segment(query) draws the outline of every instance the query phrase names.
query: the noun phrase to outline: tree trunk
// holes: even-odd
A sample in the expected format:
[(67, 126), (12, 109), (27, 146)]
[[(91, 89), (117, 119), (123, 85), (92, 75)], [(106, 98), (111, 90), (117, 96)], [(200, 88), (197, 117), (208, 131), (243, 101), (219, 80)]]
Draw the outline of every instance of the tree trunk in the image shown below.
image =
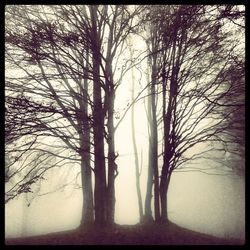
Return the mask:
[[(163, 98), (163, 116), (164, 138), (164, 144), (163, 159), (163, 163), (161, 175), (160, 188), (161, 210), (161, 214), (160, 221), (165, 224), (168, 220), (167, 207), (167, 192), (172, 171), (170, 168), (170, 160), (172, 156), (173, 152), (171, 150), (170, 140), (171, 122), (173, 111), (173, 103), (176, 99), (176, 94), (173, 90), (176, 86), (174, 67), (174, 65), (172, 65), (172, 70), (170, 84), (170, 90), (168, 100), (168, 104), (166, 108), (166, 86), (168, 75), (163, 74), (163, 80), (162, 78), (163, 86), (163, 92), (162, 90)], [(175, 57), (175, 48), (174, 46), (173, 53), (173, 60)]]
[[(154, 178), (154, 203), (155, 217), (155, 221), (159, 221), (160, 217), (160, 213), (159, 194), (159, 182), (158, 163), (158, 138), (157, 127), (156, 110), (155, 99), (154, 95), (156, 94), (153, 94), (152, 107), (152, 132), (152, 162)], [(155, 92), (155, 89), (152, 91)]]
[(98, 37), (96, 23), (97, 19), (96, 10), (97, 7), (93, 5), (90, 8), (91, 12), (92, 30), (92, 37), (93, 35), (92, 44), (93, 66), (93, 101), (94, 105), (93, 112), (93, 121), (94, 143), (95, 175), (95, 188), (94, 193), (95, 199), (95, 223), (103, 225), (106, 221), (106, 208), (105, 204), (106, 200), (106, 173), (105, 168), (104, 145), (104, 116), (102, 106), (101, 86), (100, 77), (100, 67), (101, 63), (100, 48), (100, 38)]
[(105, 95), (104, 112), (107, 113), (107, 133), (108, 155), (108, 174), (107, 197), (107, 222), (110, 226), (114, 224), (115, 204), (115, 172), (117, 172), (117, 166), (115, 161), (116, 157), (115, 152), (115, 140), (114, 117), (114, 110), (115, 92), (113, 78), (112, 64), (113, 58), (111, 54), (112, 44), (112, 37), (113, 31), (111, 27), (111, 29), (108, 40), (105, 70), (106, 75), (105, 80)]
[(99, 70), (95, 67), (99, 67), (99, 63), (97, 66), (93, 62), (93, 66), (96, 72), (94, 73), (97, 74), (93, 76), (94, 80), (94, 104), (93, 117), (94, 123), (93, 121), (94, 142), (95, 176), (95, 221), (99, 224), (105, 224), (105, 211), (106, 189), (106, 176), (105, 169), (104, 146), (104, 121), (102, 109), (101, 88), (99, 80)]
[(99, 224), (105, 223), (105, 211), (106, 189), (106, 176), (105, 169), (104, 146), (104, 122), (102, 109), (101, 96), (101, 88), (99, 84), (99, 78), (97, 82), (94, 75), (94, 103), (93, 120), (94, 120), (93, 124), (94, 140), (94, 148), (95, 170), (95, 221)]
[(90, 164), (90, 126), (88, 118), (87, 103), (87, 92), (85, 88), (85, 93), (83, 93), (84, 99), (81, 103), (80, 107), (83, 115), (81, 116), (82, 130), (83, 130), (81, 134), (80, 135), (80, 142), (81, 148), (80, 152), (81, 158), (81, 177), (82, 183), (83, 201), (82, 216), (81, 225), (92, 224), (94, 221), (94, 217), (93, 210), (94, 212), (93, 202), (92, 179), (92, 174)]
[[(134, 112), (134, 105), (132, 105), (131, 110), (131, 120), (132, 138), (133, 146), (134, 150), (135, 168), (136, 186), (137, 193), (138, 203), (139, 212), (140, 222), (142, 222), (143, 216), (143, 209), (141, 192), (140, 183), (140, 176), (139, 165), (137, 147), (136, 142), (135, 131)], [(135, 83), (134, 74), (134, 69), (132, 68), (132, 77), (131, 96), (131, 100), (133, 103), (134, 99), (134, 87)], [(130, 47), (130, 58), (132, 61), (132, 52)]]
[[(92, 178), (92, 171), (90, 165), (90, 158), (91, 160), (90, 152), (91, 148), (90, 147), (90, 128), (91, 126), (89, 121), (88, 112), (88, 80), (86, 76), (83, 83), (83, 87), (81, 91), (83, 98), (79, 98), (78, 101), (80, 108), (80, 116), (78, 122), (81, 131), (79, 131), (80, 137), (80, 145), (81, 151), (80, 149), (81, 161), (81, 179), (82, 183), (83, 201), (81, 227), (86, 225), (93, 224), (94, 220), (94, 208), (93, 201)], [(87, 49), (86, 54), (86, 63), (85, 67), (88, 68), (89, 58), (89, 52)], [(84, 74), (87, 76), (89, 71), (85, 70)]]
[[(145, 211), (144, 220), (147, 224), (147, 222), (152, 222), (153, 220), (151, 206), (152, 193), (153, 179), (153, 166), (152, 147), (152, 134), (151, 130), (152, 124), (152, 111), (151, 107), (152, 99), (150, 87), (148, 87), (148, 103), (147, 107), (148, 113), (149, 135), (149, 140), (148, 159), (148, 167), (147, 186), (145, 200)], [(149, 71), (149, 66), (151, 65), (150, 61), (150, 57), (148, 60), (148, 74), (147, 72), (148, 78), (148, 83), (150, 82)]]
[(156, 80), (157, 72), (156, 63), (157, 55), (155, 52), (152, 57), (152, 74), (151, 95), (151, 102), (152, 118), (151, 127), (150, 125), (151, 133), (152, 153), (152, 164), (154, 179), (154, 203), (155, 217), (155, 221), (159, 221), (160, 219), (160, 214), (159, 193), (159, 183), (158, 162), (158, 139), (157, 122), (156, 111), (157, 113), (156, 106)]
[[(149, 62), (148, 63), (151, 67), (152, 72), (151, 75), (151, 82), (149, 90), (148, 114), (149, 124), (150, 135), (149, 146), (149, 155), (148, 184), (148, 188), (146, 197), (147, 207), (147, 215), (146, 217), (150, 218), (149, 214), (150, 212), (152, 217), (151, 207), (149, 211), (149, 206), (151, 206), (152, 191), (152, 187), (154, 182), (154, 204), (155, 220), (158, 221), (160, 220), (160, 215), (159, 192), (159, 184), (158, 161), (158, 135), (157, 128), (156, 105), (156, 84), (157, 78), (156, 80), (157, 72), (157, 54), (153, 53), (149, 58)], [(152, 52), (157, 50), (154, 40), (155, 32), (156, 31), (152, 30), (153, 34), (151, 34), (151, 38)], [(150, 181), (152, 182), (150, 185)]]
[(81, 155), (81, 176), (82, 182), (83, 202), (82, 215), (81, 226), (83, 226), (88, 225), (93, 223), (94, 221), (94, 215), (93, 210), (94, 212), (93, 201), (93, 196), (91, 175), (90, 160), (90, 154), (85, 152), (84, 151)]
[[(168, 220), (167, 207), (167, 192), (172, 172), (170, 165), (170, 161), (173, 155), (173, 151), (172, 146), (170, 142), (170, 133), (174, 132), (173, 125), (173, 115), (175, 111), (177, 94), (177, 90), (178, 84), (177, 86), (178, 67), (180, 56), (179, 54), (176, 62), (176, 48), (177, 34), (175, 30), (175, 33), (173, 43), (173, 47), (171, 55), (172, 65), (169, 65), (168, 69), (167, 74), (164, 68), (162, 74), (163, 78), (162, 79), (163, 89), (162, 94), (163, 92), (163, 116), (164, 138), (163, 165), (161, 175), (160, 189), (161, 209), (161, 216), (160, 221), (165, 224)], [(166, 107), (166, 89), (168, 77), (170, 71), (170, 67), (172, 67), (170, 80), (170, 84), (169, 88), (170, 88), (168, 99), (168, 104)], [(177, 63), (177, 68), (176, 66)], [(172, 124), (172, 129), (171, 127)]]
[(172, 97), (171, 92), (168, 100), (168, 104), (167, 111), (166, 110), (166, 88), (165, 79), (163, 79), (163, 111), (164, 141), (163, 162), (163, 164), (161, 174), (160, 188), (161, 210), (161, 215), (160, 220), (163, 224), (164, 223), (168, 220), (167, 209), (167, 192), (170, 176), (170, 163), (169, 163), (171, 156), (169, 139), (170, 135), (171, 116), (172, 112)]
[(160, 191), (161, 209), (161, 214), (159, 222), (162, 223), (167, 223), (168, 221), (167, 201), (167, 193), (169, 185), (171, 175), (170, 173), (168, 174), (162, 174), (162, 176), (160, 186)]
[(147, 183), (147, 187), (145, 201), (145, 210), (144, 221), (147, 222), (151, 222), (153, 221), (151, 205), (152, 194), (153, 178), (152, 158), (152, 154), (151, 143), (150, 144), (151, 138), (149, 138), (149, 147), (148, 172)]
[(107, 200), (107, 223), (111, 225), (114, 224), (115, 204), (115, 171), (117, 171), (117, 166), (115, 162), (116, 157), (115, 152), (115, 143), (114, 139), (115, 133), (113, 118), (114, 120), (114, 105), (115, 93), (113, 89), (114, 88), (112, 88), (108, 95), (108, 121), (107, 125), (108, 131), (108, 173)]

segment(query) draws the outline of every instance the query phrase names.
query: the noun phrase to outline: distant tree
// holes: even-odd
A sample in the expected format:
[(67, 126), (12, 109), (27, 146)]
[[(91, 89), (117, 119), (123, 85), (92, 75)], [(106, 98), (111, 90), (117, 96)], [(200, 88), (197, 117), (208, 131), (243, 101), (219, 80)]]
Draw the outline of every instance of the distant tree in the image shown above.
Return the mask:
[(157, 116), (157, 72), (158, 68), (157, 61), (158, 56), (157, 51), (159, 47), (159, 41), (157, 38), (157, 32), (154, 26), (149, 26), (149, 37), (147, 43), (149, 54), (147, 63), (149, 68), (149, 72), (151, 72), (151, 76), (149, 79), (149, 85), (148, 96), (149, 94), (148, 103), (148, 110), (149, 132), (149, 160), (148, 171), (147, 190), (145, 200), (145, 222), (149, 222), (153, 220), (151, 208), (152, 191), (152, 187), (154, 187), (154, 206), (155, 220), (159, 222), (160, 216), (159, 189), (159, 184), (158, 161), (158, 139)]
[(234, 170), (238, 175), (244, 175), (245, 167), (245, 59), (241, 57), (241, 58), (232, 55), (231, 60), (230, 67), (224, 72), (225, 76), (225, 80), (227, 83), (227, 91), (221, 101), (216, 103), (220, 108), (220, 114), (222, 118), (227, 117), (224, 121), (225, 128), (218, 136), (223, 143), (228, 156), (226, 160), (221, 163), (225, 165)]
[[(60, 151), (66, 150), (62, 148), (51, 150), (49, 148), (43, 141), (43, 135), (46, 131), (43, 126), (41, 126), (41, 119), (46, 119), (51, 115), (55, 114), (57, 112), (54, 108), (35, 103), (23, 96), (18, 96), (16, 97), (6, 96), (5, 129), (5, 181), (7, 185), (5, 191), (5, 203), (13, 199), (17, 196), (23, 193), (30, 192), (33, 185), (41, 180), (46, 172), (50, 170), (51, 166), (58, 167), (63, 163), (65, 164), (68, 158), (60, 154)], [(54, 162), (55, 157), (61, 158), (58, 162)]]
[[(135, 170), (136, 184), (137, 196), (138, 200), (138, 204), (140, 223), (143, 219), (143, 210), (142, 199), (140, 183), (140, 171), (139, 162), (138, 151), (136, 141), (135, 121), (135, 116), (134, 105), (132, 105), (131, 108), (131, 126), (132, 140), (134, 152)], [(132, 103), (135, 99), (135, 78), (134, 69), (132, 66), (131, 71), (131, 101)], [(132, 62), (133, 58), (133, 54), (131, 40), (129, 40), (129, 45), (130, 59)]]
[(115, 131), (116, 129), (114, 125), (115, 99), (115, 93), (121, 82), (123, 75), (130, 65), (126, 65), (129, 59), (125, 59), (125, 65), (123, 65), (118, 77), (117, 78), (118, 70), (118, 63), (121, 56), (125, 49), (125, 42), (127, 39), (129, 34), (134, 33), (139, 25), (140, 21), (135, 19), (143, 7), (141, 6), (129, 6), (119, 5), (113, 6), (111, 5), (109, 9), (106, 5), (106, 10), (104, 18), (108, 33), (106, 54), (103, 54), (104, 63), (104, 67), (103, 73), (105, 77), (105, 85), (104, 89), (105, 93), (104, 106), (104, 111), (107, 115), (107, 134), (106, 138), (108, 146), (108, 172), (107, 195), (107, 223), (112, 224), (114, 223), (115, 206), (115, 179), (118, 173), (117, 170), (117, 165), (115, 161), (118, 155), (115, 151)]

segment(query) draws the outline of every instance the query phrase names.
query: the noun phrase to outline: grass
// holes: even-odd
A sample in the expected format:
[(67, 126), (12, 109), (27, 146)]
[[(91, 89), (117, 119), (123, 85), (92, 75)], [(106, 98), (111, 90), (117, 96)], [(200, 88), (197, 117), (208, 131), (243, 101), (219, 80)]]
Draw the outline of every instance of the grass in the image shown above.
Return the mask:
[(21, 238), (9, 238), (5, 240), (6, 245), (243, 245), (245, 241), (234, 239), (223, 239), (185, 229), (171, 222), (167, 225), (143, 225), (139, 224), (135, 225), (116, 225), (113, 227), (96, 227), (86, 228), (83, 230), (78, 229), (74, 230), (48, 234), (44, 235)]

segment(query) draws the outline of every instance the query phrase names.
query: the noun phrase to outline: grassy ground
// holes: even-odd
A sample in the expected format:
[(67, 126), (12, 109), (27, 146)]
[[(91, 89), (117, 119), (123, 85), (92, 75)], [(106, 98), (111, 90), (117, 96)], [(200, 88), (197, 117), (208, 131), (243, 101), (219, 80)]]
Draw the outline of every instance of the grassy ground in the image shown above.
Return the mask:
[(180, 227), (173, 223), (169, 223), (169, 225), (162, 226), (150, 225), (117, 225), (113, 228), (91, 228), (83, 230), (75, 230), (53, 233), (45, 235), (22, 238), (10, 238), (5, 240), (6, 245), (241, 245), (245, 243), (241, 240), (231, 239), (222, 239), (199, 233)]

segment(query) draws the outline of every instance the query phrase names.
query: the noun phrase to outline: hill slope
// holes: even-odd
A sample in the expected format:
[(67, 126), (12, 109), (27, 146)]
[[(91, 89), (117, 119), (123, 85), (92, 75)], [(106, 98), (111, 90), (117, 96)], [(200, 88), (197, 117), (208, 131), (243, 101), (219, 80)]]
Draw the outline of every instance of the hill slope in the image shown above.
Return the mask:
[(169, 225), (160, 226), (158, 225), (117, 225), (113, 228), (105, 227), (107, 228), (90, 228), (83, 230), (74, 230), (29, 237), (23, 238), (10, 238), (5, 240), (6, 245), (241, 245), (245, 242), (235, 239), (222, 239), (189, 230), (181, 227), (173, 223), (169, 223)]

